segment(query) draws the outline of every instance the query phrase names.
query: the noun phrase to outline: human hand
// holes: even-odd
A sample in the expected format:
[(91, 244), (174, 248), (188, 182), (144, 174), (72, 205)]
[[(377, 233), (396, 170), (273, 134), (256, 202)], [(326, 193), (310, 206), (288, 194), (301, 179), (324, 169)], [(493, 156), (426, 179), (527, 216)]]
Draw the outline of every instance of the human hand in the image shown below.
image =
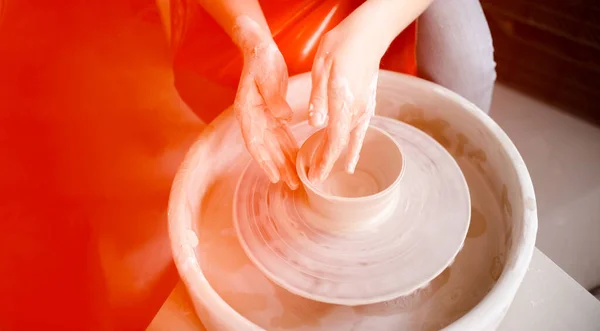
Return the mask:
[(245, 46), (241, 48), (244, 55), (244, 65), (234, 105), (234, 111), (241, 128), (243, 137), (247, 148), (253, 158), (267, 174), (272, 183), (276, 183), (281, 179), (293, 190), (299, 186), (299, 181), (295, 167), (295, 162), (298, 149), (298, 145), (287, 124), (292, 119), (292, 110), (285, 99), (287, 88), (288, 76), (287, 67), (284, 59), (270, 35), (263, 35), (258, 27), (250, 22), (244, 29)]
[(348, 152), (345, 166), (347, 173), (353, 173), (359, 158), (359, 155), (370, 120), (375, 111), (376, 92), (379, 64), (386, 48), (378, 47), (368, 48), (373, 45), (369, 39), (375, 37), (360, 32), (360, 28), (351, 22), (345, 21), (324, 36), (317, 52), (312, 71), (312, 79), (313, 83), (309, 106), (309, 121), (312, 126), (321, 126), (327, 123), (323, 139), (317, 148), (315, 156), (311, 162), (308, 176), (311, 181), (322, 181), (326, 179), (343, 150), (347, 147)]

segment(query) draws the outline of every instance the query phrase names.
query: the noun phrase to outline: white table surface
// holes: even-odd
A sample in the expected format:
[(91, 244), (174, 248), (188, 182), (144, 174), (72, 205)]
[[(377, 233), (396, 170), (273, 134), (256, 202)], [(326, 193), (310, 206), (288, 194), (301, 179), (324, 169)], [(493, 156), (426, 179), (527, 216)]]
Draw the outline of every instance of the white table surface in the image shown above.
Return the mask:
[[(498, 330), (503, 331), (532, 330), (555, 331), (600, 331), (600, 302), (582, 287), (540, 251), (536, 249), (529, 269), (510, 309)], [(180, 281), (146, 330), (153, 331), (165, 331), (169, 330), (188, 331), (196, 331), (205, 330), (195, 313), (183, 284)]]

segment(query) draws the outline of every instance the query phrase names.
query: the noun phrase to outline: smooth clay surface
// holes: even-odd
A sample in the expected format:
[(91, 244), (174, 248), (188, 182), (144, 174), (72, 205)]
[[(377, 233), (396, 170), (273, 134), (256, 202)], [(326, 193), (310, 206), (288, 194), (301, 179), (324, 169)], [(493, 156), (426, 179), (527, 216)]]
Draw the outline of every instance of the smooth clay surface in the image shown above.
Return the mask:
[[(290, 293), (272, 282), (250, 262), (240, 245), (232, 221), (233, 198), (237, 181), (249, 159), (232, 112), (228, 110), (209, 126), (191, 149), (174, 183), (169, 208), (169, 226), (175, 263), (194, 303), (197, 313), (209, 330), (434, 330), (446, 327), (450, 330), (491, 330), (496, 328), (505, 314), (525, 274), (534, 249), (537, 220), (535, 197), (527, 170), (519, 154), (504, 132), (485, 114), (459, 96), (434, 84), (413, 77), (382, 71), (379, 78), (377, 114), (401, 120), (425, 132), (443, 146), (454, 157), (465, 176), (471, 195), (471, 220), (464, 246), (454, 262), (427, 286), (407, 296), (376, 304), (350, 307), (316, 302)], [(306, 107), (310, 90), (310, 75), (304, 74), (290, 79), (288, 99), (298, 121), (307, 119)]]
[[(382, 302), (410, 294), (427, 284), (449, 266), (463, 245), (469, 225), (470, 201), (466, 182), (457, 164), (441, 145), (423, 132), (402, 122), (387, 118), (374, 117), (357, 168), (360, 178), (375, 182), (376, 190), (367, 196), (348, 198), (327, 195), (319, 191), (318, 199), (307, 199), (307, 193), (317, 189), (307, 181), (305, 171), (299, 176), (307, 190), (292, 191), (284, 184), (273, 185), (255, 162), (251, 162), (240, 178), (234, 199), (234, 222), (243, 248), (255, 265), (271, 280), (290, 292), (316, 301), (354, 306)], [(302, 142), (310, 128), (307, 122), (293, 128)], [(239, 291), (247, 292), (254, 288), (253, 283), (247, 283), (249, 287)], [(304, 144), (298, 159), (310, 153), (303, 153)], [(286, 308), (287, 302), (282, 299), (281, 305)], [(299, 169), (306, 163), (298, 161)], [(382, 165), (394, 161), (399, 164)], [(323, 209), (330, 215), (322, 214)]]
[[(308, 178), (308, 169), (323, 138), (325, 128), (315, 132), (302, 144), (297, 159), (297, 171), (305, 189), (314, 193), (322, 199), (334, 200), (339, 202), (345, 198), (355, 206), (357, 199), (351, 198), (363, 198), (362, 200), (374, 201), (374, 195), (383, 196), (389, 191), (397, 188), (397, 183), (401, 179), (405, 166), (401, 148), (391, 135), (370, 124), (364, 139), (360, 158), (353, 173), (349, 174), (345, 168), (347, 157), (347, 149), (342, 152), (333, 167), (330, 174), (324, 181), (310, 182)], [(352, 216), (340, 210), (336, 210), (336, 214), (330, 216), (334, 217), (341, 214), (346, 218)]]
[(318, 228), (334, 232), (352, 231), (359, 230), (368, 231), (378, 223), (390, 217), (398, 205), (399, 193), (399, 183), (403, 176), (406, 165), (398, 142), (386, 132), (370, 124), (366, 133), (360, 158), (353, 174), (349, 174), (345, 169), (346, 151), (344, 151), (334, 165), (330, 174), (324, 181), (311, 182), (308, 178), (308, 169), (320, 144), (325, 130), (322, 129), (310, 135), (302, 145), (297, 157), (296, 167), (299, 178), (306, 193), (307, 201), (310, 210), (319, 214), (324, 217), (303, 217), (305, 221)]

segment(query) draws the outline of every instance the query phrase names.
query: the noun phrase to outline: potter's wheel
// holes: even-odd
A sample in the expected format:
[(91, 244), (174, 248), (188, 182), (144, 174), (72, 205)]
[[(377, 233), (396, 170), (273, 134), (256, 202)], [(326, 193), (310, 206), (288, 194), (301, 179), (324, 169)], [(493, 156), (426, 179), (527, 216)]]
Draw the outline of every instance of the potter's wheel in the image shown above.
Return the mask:
[[(296, 295), (273, 281), (251, 261), (241, 245), (233, 223), (234, 192), (250, 160), (232, 109), (227, 110), (205, 129), (188, 153), (174, 181), (169, 204), (169, 230), (175, 263), (196, 310), (207, 330), (233, 330), (313, 331), (346, 330), (368, 331), (377, 330), (493, 330), (499, 325), (525, 275), (534, 248), (537, 223), (534, 192), (527, 169), (513, 144), (496, 124), (480, 110), (456, 94), (430, 82), (392, 72), (381, 71), (378, 85), (377, 114), (407, 123), (426, 133), (442, 145), (456, 159), (468, 184), (472, 208), (469, 229), (463, 247), (452, 264), (425, 286), (408, 295), (375, 304), (353, 306), (324, 303)], [(287, 100), (294, 111), (294, 123), (302, 123), (308, 116), (307, 106), (311, 90), (310, 73), (290, 78)], [(300, 143), (316, 130), (300, 124), (293, 133)], [(390, 121), (374, 117), (372, 124), (386, 127)]]
[[(234, 196), (233, 214), (235, 227), (242, 247), (252, 262), (271, 280), (292, 293), (319, 302), (354, 306), (381, 302), (407, 295), (428, 284), (451, 264), (463, 245), (468, 230), (471, 210), (469, 192), (464, 176), (452, 156), (432, 138), (416, 128), (392, 119), (374, 118), (363, 148), (355, 176), (339, 175), (334, 171), (330, 177), (335, 187), (339, 184), (352, 183), (356, 189), (351, 197), (340, 197), (338, 192), (327, 192), (322, 188), (307, 181), (304, 165), (318, 137), (308, 139), (301, 149), (298, 160), (300, 177), (304, 187), (292, 192), (283, 184), (272, 184), (257, 164), (251, 160), (240, 176)], [(296, 133), (310, 130), (306, 122), (293, 128)], [(394, 148), (402, 155), (394, 158)]]

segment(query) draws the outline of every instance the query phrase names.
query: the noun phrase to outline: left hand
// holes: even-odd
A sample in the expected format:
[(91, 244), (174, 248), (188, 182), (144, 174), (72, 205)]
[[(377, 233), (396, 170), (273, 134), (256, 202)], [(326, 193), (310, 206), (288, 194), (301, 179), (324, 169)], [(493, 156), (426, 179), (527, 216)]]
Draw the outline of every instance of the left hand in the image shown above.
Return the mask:
[(344, 149), (348, 146), (348, 152), (345, 166), (347, 173), (353, 173), (355, 169), (366, 132), (371, 118), (374, 114), (379, 63), (386, 49), (372, 44), (374, 36), (368, 33), (363, 33), (358, 25), (345, 21), (324, 36), (321, 42), (315, 58), (312, 70), (312, 89), (309, 106), (309, 121), (311, 125), (317, 127), (327, 123), (325, 134), (311, 162), (308, 176), (311, 181), (323, 181), (329, 174)]
[(287, 91), (288, 73), (285, 61), (277, 46), (269, 33), (261, 30), (259, 25), (242, 17), (240, 31), (244, 40), (238, 43), (244, 56), (244, 64), (233, 108), (239, 123), (249, 153), (265, 172), (273, 184), (282, 179), (293, 190), (300, 186), (295, 166), (297, 151), (297, 143), (290, 130), (288, 124), (292, 117), (292, 111), (285, 98)]

